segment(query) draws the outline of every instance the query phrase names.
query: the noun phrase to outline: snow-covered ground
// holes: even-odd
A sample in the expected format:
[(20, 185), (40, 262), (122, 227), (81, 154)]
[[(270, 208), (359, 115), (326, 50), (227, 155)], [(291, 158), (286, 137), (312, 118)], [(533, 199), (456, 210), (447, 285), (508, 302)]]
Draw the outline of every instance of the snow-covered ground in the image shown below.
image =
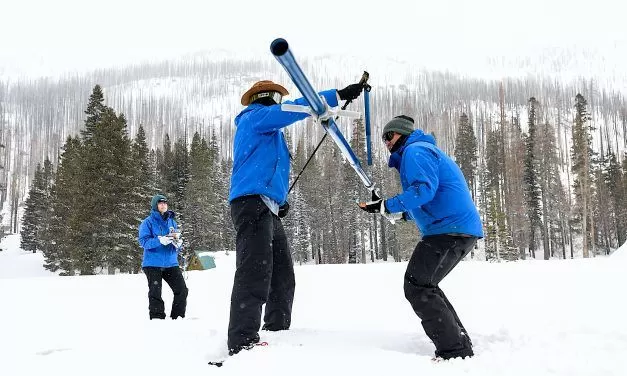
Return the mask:
[(3, 249), (0, 253), (0, 280), (11, 278), (24, 278), (50, 276), (55, 276), (56, 274), (46, 270), (43, 268), (44, 260), (43, 254), (37, 253), (26, 252), (20, 249), (20, 236), (14, 234), (5, 237), (0, 240), (0, 249)]
[(611, 256), (613, 261), (621, 262), (627, 263), (627, 242), (620, 247), (612, 252)]
[[(234, 268), (234, 255), (218, 255), (216, 269), (188, 273), (187, 283), (190, 290), (186, 320), (148, 321), (147, 288), (144, 275), (58, 277), (41, 270), (41, 255), (20, 253), (15, 235), (1, 243), (5, 250), (0, 255), (0, 374), (5, 376), (26, 375), (255, 375), (400, 375), (562, 375), (627, 375), (627, 304), (623, 294), (627, 284), (626, 259), (616, 256), (583, 260), (528, 261), (511, 263), (464, 262), (441, 284), (465, 324), (475, 345), (476, 356), (472, 359), (432, 363), (433, 347), (403, 295), (402, 282), (406, 263), (379, 263), (363, 265), (318, 265), (296, 266), (297, 286), (291, 331), (260, 334), (270, 345), (246, 351), (228, 360), (221, 369), (208, 366), (207, 361), (220, 356), (225, 350), (230, 293)], [(173, 296), (164, 284), (164, 299), (168, 307)]]

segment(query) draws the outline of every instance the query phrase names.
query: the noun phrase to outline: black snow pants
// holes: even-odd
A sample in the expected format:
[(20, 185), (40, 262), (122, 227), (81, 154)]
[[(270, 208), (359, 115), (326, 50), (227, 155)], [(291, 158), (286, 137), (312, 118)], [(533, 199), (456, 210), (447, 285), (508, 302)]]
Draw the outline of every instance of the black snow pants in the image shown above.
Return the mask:
[(143, 270), (147, 278), (149, 290), (148, 294), (149, 302), (149, 311), (150, 319), (165, 319), (165, 314), (164, 303), (162, 299), (162, 278), (169, 285), (173, 292), (173, 301), (170, 315), (172, 319), (183, 318), (185, 317), (186, 306), (188, 291), (186, 284), (179, 266), (166, 268), (154, 267), (144, 267)]
[(450, 272), (469, 252), (476, 243), (477, 238), (445, 234), (441, 235), (426, 236), (418, 243), (410, 259), (404, 279), (404, 288), (405, 296), (410, 303), (417, 316), (421, 319), (423, 328), (436, 347), (435, 355), (445, 359), (457, 357), (473, 356), (472, 344), (465, 329), (451, 304), (438, 285)]
[(230, 318), (228, 332), (228, 348), (236, 351), (259, 340), (258, 332), (261, 324), (262, 306), (266, 303), (263, 329), (273, 331), (290, 329), (291, 315), (295, 286), (293, 262), (284, 229), (279, 217), (273, 214), (258, 195), (237, 198), (231, 202), (231, 214), (236, 232), (236, 269), (231, 297)]

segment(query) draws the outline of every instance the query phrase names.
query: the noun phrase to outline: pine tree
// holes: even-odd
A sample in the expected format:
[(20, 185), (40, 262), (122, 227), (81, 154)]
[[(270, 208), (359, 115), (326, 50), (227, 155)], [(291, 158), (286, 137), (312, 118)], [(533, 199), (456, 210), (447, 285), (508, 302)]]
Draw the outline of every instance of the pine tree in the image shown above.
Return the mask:
[(175, 160), (174, 153), (172, 149), (171, 142), (168, 134), (166, 134), (164, 140), (161, 152), (157, 153), (157, 169), (159, 173), (159, 183), (157, 187), (157, 192), (164, 194), (174, 203), (173, 198), (177, 190), (177, 173), (175, 169)]
[(484, 188), (486, 215), (485, 221), (486, 231), (486, 259), (489, 260), (515, 260), (519, 258), (518, 251), (514, 248), (509, 227), (506, 219), (506, 215), (502, 199), (502, 186), (503, 182), (501, 173), (503, 169), (504, 162), (502, 158), (502, 132), (498, 130), (489, 131), (487, 142), (486, 153), (486, 168), (484, 174)]
[(222, 249), (227, 253), (235, 250), (235, 241), (236, 235), (233, 223), (231, 219), (230, 211), (230, 207), (228, 199), (231, 173), (233, 162), (231, 158), (221, 161), (221, 169), (220, 180), (222, 189), (218, 192), (222, 194), (220, 203), (221, 201), (222, 214), (219, 223), (222, 230)]
[(616, 244), (617, 247), (621, 245), (626, 241), (627, 227), (625, 219), (627, 219), (626, 213), (627, 209), (623, 206), (625, 191), (625, 183), (620, 164), (619, 164), (615, 153), (610, 151), (607, 158), (608, 162), (605, 168), (604, 175), (605, 182), (609, 191), (610, 202), (609, 204), (612, 210), (609, 214), (616, 236), (617, 243)]
[(136, 211), (128, 209), (126, 205), (135, 201), (134, 181), (136, 174), (131, 147), (131, 141), (128, 137), (126, 119), (122, 114), (117, 115), (113, 109), (107, 107), (95, 128), (91, 142), (86, 144), (89, 167), (86, 176), (90, 176), (92, 187), (91, 191), (92, 197), (86, 200), (92, 203), (91, 210), (86, 213), (85, 222), (89, 224), (89, 234), (91, 242), (84, 244), (83, 253), (89, 261), (86, 265), (85, 271), (94, 273), (98, 267), (107, 269), (109, 273), (114, 273), (117, 269), (127, 271), (138, 262), (132, 258), (136, 255), (136, 233), (139, 223)]
[(591, 204), (591, 212), (593, 213), (595, 226), (591, 229), (595, 232), (596, 245), (607, 255), (611, 251), (614, 235), (614, 229), (612, 224), (615, 212), (612, 202), (607, 173), (610, 164), (609, 155), (604, 153), (603, 146), (601, 146), (600, 154), (593, 162), (593, 176), (594, 196), (590, 198)]
[[(290, 241), (291, 246), (295, 261), (300, 264), (305, 263), (310, 259), (309, 254), (309, 223), (305, 219), (311, 217), (309, 210), (310, 208), (303, 195), (306, 190), (307, 179), (303, 177), (303, 179), (298, 181), (294, 187), (289, 198), (290, 208), (289, 214), (286, 218), (288, 223), (284, 220), (286, 232)], [(300, 139), (297, 145), (294, 157), (291, 181), (292, 183), (305, 162), (306, 158), (304, 140)]]
[(48, 221), (48, 226), (45, 230), (43, 237), (45, 245), (43, 251), (45, 262), (44, 267), (52, 272), (61, 271), (61, 275), (75, 275), (77, 264), (75, 253), (79, 242), (78, 228), (80, 223), (75, 207), (80, 204), (82, 193), (81, 182), (78, 178), (81, 170), (81, 153), (82, 145), (78, 138), (68, 137), (63, 147), (63, 151), (60, 156), (57, 170), (50, 195), (50, 217)]
[(185, 188), (184, 195), (184, 209), (181, 214), (186, 218), (186, 225), (183, 231), (183, 238), (185, 239), (186, 251), (186, 257), (192, 257), (193, 253), (199, 251), (216, 251), (218, 246), (212, 237), (211, 231), (212, 223), (216, 223), (217, 218), (210, 215), (211, 203), (209, 198), (212, 190), (211, 183), (212, 162), (210, 159), (209, 149), (204, 139), (201, 139), (200, 135), (197, 131), (193, 137), (190, 149), (189, 160), (189, 181)]
[(337, 188), (337, 182), (342, 182), (344, 178), (344, 171), (341, 167), (342, 158), (339, 149), (333, 143), (326, 143), (322, 149), (323, 155), (323, 174), (320, 182), (323, 188), (323, 194), (322, 196), (324, 204), (323, 209), (326, 214), (326, 220), (324, 225), (325, 231), (323, 239), (323, 256), (326, 263), (340, 264), (347, 262), (347, 248), (342, 247), (345, 231), (346, 224), (342, 218), (342, 212), (338, 210), (340, 203), (345, 203), (341, 197), (341, 192)]
[[(326, 207), (326, 192), (322, 182), (326, 179), (323, 175), (323, 170), (324, 150), (327, 145), (324, 144), (316, 153), (309, 163), (296, 184), (294, 189), (299, 189), (302, 197), (303, 204), (301, 210), (308, 223), (307, 224), (311, 254), (311, 259), (316, 264), (326, 262), (323, 256), (324, 244), (327, 232), (328, 213)], [(300, 172), (306, 161), (311, 155), (313, 148), (307, 151), (304, 144), (297, 149), (295, 160), (293, 164), (293, 169)], [(331, 142), (325, 141), (326, 144)]]
[(41, 164), (38, 164), (35, 172), (29, 195), (25, 203), (25, 208), (23, 218), (21, 234), (21, 249), (25, 251), (35, 252), (42, 249), (40, 244), (41, 238), (41, 230), (43, 226), (43, 218), (47, 203), (45, 195), (45, 183)]
[(544, 245), (544, 258), (547, 259), (551, 256), (555, 256), (555, 249), (558, 244), (562, 249), (562, 257), (565, 258), (565, 253), (567, 217), (566, 218), (567, 205), (562, 201), (566, 194), (559, 173), (559, 155), (557, 151), (554, 126), (546, 122), (538, 133), (538, 170), (542, 207), (542, 214), (543, 222), (542, 226)]
[(593, 157), (591, 145), (591, 127), (589, 124), (590, 117), (587, 110), (587, 102), (581, 94), (577, 94), (575, 101), (575, 117), (572, 130), (572, 145), (571, 149), (572, 167), (573, 174), (575, 175), (573, 184), (577, 205), (578, 212), (576, 220), (581, 222), (581, 226), (583, 238), (583, 257), (589, 257), (589, 233), (588, 222), (590, 214), (591, 180), (591, 161)]
[[(144, 128), (140, 126), (131, 147), (131, 151), (132, 159), (131, 163), (132, 171), (129, 196), (130, 201), (126, 205), (128, 214), (128, 218), (131, 224), (136, 224), (137, 228), (150, 211), (150, 201), (153, 194), (156, 190), (156, 184), (154, 158), (155, 152), (148, 149)], [(132, 244), (128, 244), (128, 268), (130, 273), (137, 273), (141, 268), (143, 250), (137, 241), (133, 241)], [(134, 232), (139, 231), (136, 228)], [(133, 230), (129, 233), (133, 234)]]
[(519, 258), (526, 259), (526, 246), (528, 243), (528, 228), (529, 221), (526, 207), (524, 190), (525, 186), (524, 181), (525, 137), (521, 129), (519, 116), (514, 116), (512, 119), (508, 143), (508, 152), (510, 156), (506, 162), (505, 167), (508, 172), (509, 183), (508, 194), (505, 202), (507, 206), (508, 218), (508, 224), (512, 231), (513, 242), (518, 248)]
[(104, 104), (104, 95), (100, 85), (96, 85), (93, 89), (88, 102), (87, 108), (84, 113), (87, 115), (85, 122), (85, 129), (80, 132), (84, 141), (85, 142), (90, 142), (95, 132), (96, 125), (100, 122), (107, 107)]
[(203, 138), (203, 147), (207, 152), (208, 176), (209, 183), (208, 200), (208, 215), (210, 226), (208, 229), (208, 233), (211, 249), (220, 250), (223, 243), (224, 232), (224, 228), (220, 225), (222, 216), (224, 211), (223, 207), (224, 203), (228, 202), (228, 189), (229, 185), (225, 184), (222, 174), (222, 166), (220, 160), (220, 152), (217, 138), (214, 132), (208, 144)]
[(458, 164), (464, 176), (474, 198), (475, 196), (475, 175), (477, 167), (477, 141), (470, 121), (466, 113), (462, 113), (459, 120), (459, 126), (457, 135), (454, 155), (456, 163)]
[[(174, 178), (173, 183), (175, 185), (171, 187), (172, 197), (168, 199), (174, 204), (171, 205), (173, 210), (177, 212), (183, 212), (184, 193), (186, 185), (189, 180), (189, 152), (187, 146), (187, 141), (183, 138), (178, 138), (175, 144), (174, 149), (173, 171), (172, 172)], [(178, 221), (181, 226), (184, 222), (184, 217), (179, 216)]]
[(540, 191), (538, 181), (537, 172), (538, 164), (536, 143), (537, 141), (537, 113), (538, 101), (532, 96), (528, 102), (528, 135), (525, 142), (524, 172), (523, 177), (525, 198), (529, 223), (529, 250), (532, 258), (535, 258), (536, 236), (536, 232), (541, 228), (540, 209)]
[[(362, 232), (366, 227), (368, 216), (356, 205), (340, 204), (339, 209), (342, 213), (342, 222), (346, 224), (346, 246), (348, 250), (348, 263), (366, 263), (364, 237)], [(337, 182), (338, 188), (343, 194), (343, 199), (345, 203), (350, 203), (355, 201), (359, 197), (363, 197), (371, 193), (365, 189), (359, 177), (351, 166), (349, 161), (343, 161), (343, 172), (345, 177), (342, 181)], [(359, 161), (366, 161), (365, 126), (363, 119), (354, 119), (352, 126), (352, 135), (350, 143), (351, 148), (355, 154)]]
[(302, 196), (302, 191), (300, 187), (294, 190), (292, 195), (290, 207), (290, 212), (288, 216), (292, 216), (291, 220), (294, 224), (294, 231), (291, 244), (292, 252), (295, 256), (295, 261), (301, 264), (306, 263), (310, 260), (309, 251), (309, 228), (307, 220), (308, 217), (306, 203)]

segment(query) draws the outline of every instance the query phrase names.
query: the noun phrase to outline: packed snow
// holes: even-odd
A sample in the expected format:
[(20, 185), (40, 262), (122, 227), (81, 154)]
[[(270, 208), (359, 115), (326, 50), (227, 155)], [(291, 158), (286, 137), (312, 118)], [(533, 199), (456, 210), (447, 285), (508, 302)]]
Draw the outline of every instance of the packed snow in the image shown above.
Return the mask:
[[(220, 359), (225, 354), (230, 294), (234, 269), (234, 255), (216, 254), (216, 269), (186, 273), (189, 292), (187, 316), (184, 320), (148, 321), (146, 278), (141, 274), (60, 277), (42, 269), (42, 256), (18, 250), (19, 236), (13, 235), (3, 240), (0, 255), (0, 339), (0, 374), (8, 376), (27, 375), (225, 375), (357, 375), (408, 374), (438, 376), (463, 375), (565, 375), (627, 375), (627, 304), (623, 296), (627, 278), (625, 258), (603, 257), (588, 259), (490, 263), (464, 260), (441, 284), (468, 330), (474, 344), (476, 356), (470, 359), (432, 362), (433, 347), (403, 295), (403, 275), (407, 263), (377, 263), (362, 265), (304, 265), (295, 267), (297, 283), (292, 330), (272, 333), (261, 332), (261, 339), (270, 345), (241, 353), (227, 360), (222, 368), (207, 365), (207, 361)], [(172, 298), (170, 289), (164, 284), (164, 297), (168, 313)]]
[(625, 242), (622, 246), (615, 250), (611, 255), (612, 259), (618, 261), (619, 259), (624, 262), (627, 263), (627, 242)]

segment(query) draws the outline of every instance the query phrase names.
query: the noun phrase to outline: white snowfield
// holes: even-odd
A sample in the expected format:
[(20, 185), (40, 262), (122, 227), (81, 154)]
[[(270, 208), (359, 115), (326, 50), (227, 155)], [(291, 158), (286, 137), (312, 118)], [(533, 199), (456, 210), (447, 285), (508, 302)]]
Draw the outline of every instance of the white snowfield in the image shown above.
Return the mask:
[[(190, 290), (186, 318), (182, 320), (148, 321), (147, 288), (144, 275), (57, 277), (33, 265), (41, 262), (41, 255), (20, 252), (16, 235), (3, 241), (0, 259), (0, 376), (30, 375), (151, 375), (317, 375), (416, 375), (420, 376), (489, 375), (537, 376), (542, 375), (627, 375), (627, 305), (625, 297), (627, 258), (618, 256), (618, 250), (612, 257), (583, 260), (527, 261), (512, 263), (463, 262), (441, 285), (456, 309), (474, 342), (476, 357), (437, 363), (431, 361), (434, 348), (403, 295), (402, 283), (406, 263), (381, 263), (362, 265), (318, 265), (296, 266), (297, 285), (292, 330), (272, 333), (261, 332), (261, 339), (270, 344), (230, 357), (220, 369), (206, 363), (221, 357), (225, 352), (234, 256), (217, 255), (215, 270), (188, 273), (187, 283)], [(164, 284), (164, 297), (168, 313), (172, 295)]]

